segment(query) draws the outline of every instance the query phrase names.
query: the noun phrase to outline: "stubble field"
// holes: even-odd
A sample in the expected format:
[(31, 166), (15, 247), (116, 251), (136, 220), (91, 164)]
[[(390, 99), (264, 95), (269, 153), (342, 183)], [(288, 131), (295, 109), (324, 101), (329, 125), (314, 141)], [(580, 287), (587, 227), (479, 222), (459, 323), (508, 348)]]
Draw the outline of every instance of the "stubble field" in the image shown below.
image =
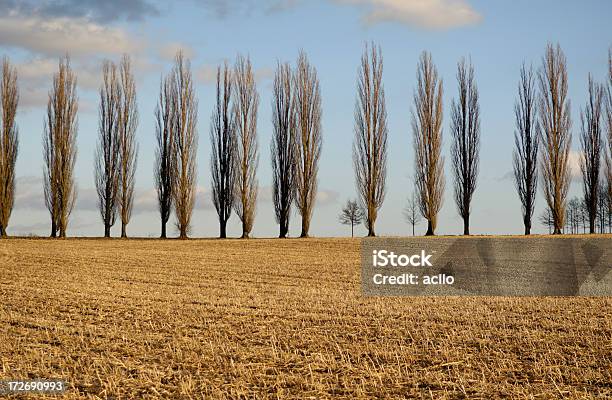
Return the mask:
[(364, 398), (369, 397), (416, 398), (589, 398), (612, 397), (612, 298), (366, 298), (361, 295), (358, 239), (159, 240), (43, 239), (0, 239), (0, 379), (63, 378), (70, 386), (65, 398)]

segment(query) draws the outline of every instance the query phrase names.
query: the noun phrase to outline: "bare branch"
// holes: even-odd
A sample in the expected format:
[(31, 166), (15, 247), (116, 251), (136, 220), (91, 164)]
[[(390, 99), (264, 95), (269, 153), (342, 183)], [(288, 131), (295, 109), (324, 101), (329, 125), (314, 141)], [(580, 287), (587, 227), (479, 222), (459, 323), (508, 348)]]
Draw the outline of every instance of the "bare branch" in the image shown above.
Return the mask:
[(12, 66), (8, 58), (4, 57), (2, 61), (2, 67), (0, 78), (0, 237), (7, 237), (7, 229), (14, 204), (15, 194), (15, 167), (18, 153), (19, 141), (19, 133), (15, 120), (19, 99), (19, 90), (17, 80), (17, 72), (16, 68)]
[(444, 160), (441, 155), (443, 110), (442, 106), (443, 86), (442, 80), (438, 78), (438, 73), (429, 53), (423, 51), (418, 65), (417, 74), (417, 87), (414, 94), (414, 107), (412, 111), (412, 127), (414, 138), (415, 164), (415, 182), (421, 214), (428, 222), (428, 229), (426, 235), (434, 235), (437, 222), (437, 216), (442, 206), (443, 194), (445, 186), (444, 173)]
[(564, 225), (566, 199), (570, 183), (570, 174), (568, 160), (569, 150), (571, 142), (571, 126), (570, 103), (567, 97), (567, 79), (566, 58), (559, 45), (548, 44), (541, 68), (538, 75), (540, 88), (539, 105), (539, 122), (542, 129), (542, 137), (543, 151), (541, 155), (541, 165), (545, 198), (553, 216), (554, 226), (553, 234), (560, 234)]
[(231, 215), (232, 208), (235, 200), (234, 191), (237, 163), (237, 146), (234, 117), (231, 112), (230, 105), (232, 94), (232, 73), (226, 62), (223, 69), (218, 68), (217, 75), (216, 105), (211, 118), (211, 128), (210, 132), (211, 144), (211, 158), (212, 192), (213, 202), (218, 215), (220, 227), (220, 238), (225, 238), (227, 222)]
[(69, 218), (76, 199), (76, 191), (73, 174), (77, 151), (76, 146), (78, 101), (76, 91), (76, 77), (71, 68), (69, 57), (60, 59), (58, 72), (54, 75), (52, 88), (49, 95), (43, 140), (43, 155), (45, 163), (44, 176), (45, 203), (51, 215), (52, 227), (50, 236), (55, 237), (59, 229), (59, 237), (65, 237)]
[(311, 218), (317, 191), (317, 184), (318, 164), (322, 146), (321, 125), (321, 100), (319, 84), (316, 69), (310, 65), (305, 52), (300, 52), (294, 78), (294, 97), (296, 104), (296, 124), (297, 128), (295, 160), (296, 170), (296, 204), (299, 212), (302, 217), (302, 226), (301, 237), (308, 237)]
[(283, 64), (279, 63), (274, 77), (272, 106), (273, 110), (273, 123), (274, 131), (271, 146), (273, 182), (273, 197), (276, 221), (280, 226), (279, 238), (284, 238), (288, 235), (291, 206), (295, 195), (295, 165), (296, 137), (297, 133), (296, 126), (295, 105), (293, 95), (292, 77), (291, 66), (287, 63)]
[(387, 158), (387, 118), (384, 88), (382, 82), (383, 62), (380, 48), (372, 44), (370, 53), (367, 44), (362, 56), (357, 85), (357, 98), (355, 108), (355, 136), (353, 146), (353, 161), (355, 173), (357, 190), (360, 197), (361, 207), (366, 210), (366, 218), (365, 222), (368, 229), (368, 236), (375, 236), (375, 225), (378, 211), (382, 205), (385, 195)]
[(534, 212), (538, 178), (537, 166), (540, 132), (540, 128), (537, 118), (537, 107), (534, 75), (532, 69), (527, 70), (524, 64), (521, 69), (518, 87), (518, 96), (515, 106), (515, 117), (516, 129), (514, 134), (515, 140), (515, 148), (513, 154), (513, 162), (515, 183), (522, 206), (523, 221), (526, 235), (530, 235), (532, 224), (532, 217)]
[(236, 92), (233, 110), (237, 140), (237, 169), (235, 185), (237, 200), (234, 204), (235, 211), (242, 222), (242, 238), (248, 238), (252, 230), (255, 216), (258, 187), (258, 182), (256, 176), (259, 157), (258, 153), (257, 132), (257, 116), (259, 100), (250, 59), (239, 55), (234, 68), (234, 76)]

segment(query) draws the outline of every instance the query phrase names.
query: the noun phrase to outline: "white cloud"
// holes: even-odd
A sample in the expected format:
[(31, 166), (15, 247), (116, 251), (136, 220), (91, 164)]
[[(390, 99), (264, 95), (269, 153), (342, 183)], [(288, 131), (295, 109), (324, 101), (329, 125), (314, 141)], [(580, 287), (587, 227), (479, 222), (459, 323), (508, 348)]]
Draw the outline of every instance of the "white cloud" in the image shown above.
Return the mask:
[(0, 18), (0, 46), (24, 49), (36, 54), (44, 54), (50, 56), (61, 56), (68, 53), (72, 55), (107, 54), (117, 54), (134, 52), (139, 46), (121, 29), (99, 25), (84, 18), (59, 18), (45, 19), (37, 17), (22, 16), (9, 14)]
[(367, 10), (363, 16), (364, 23), (371, 25), (383, 22), (394, 22), (429, 29), (448, 29), (479, 23), (483, 17), (469, 5), (466, 0), (331, 0), (337, 3), (361, 6)]

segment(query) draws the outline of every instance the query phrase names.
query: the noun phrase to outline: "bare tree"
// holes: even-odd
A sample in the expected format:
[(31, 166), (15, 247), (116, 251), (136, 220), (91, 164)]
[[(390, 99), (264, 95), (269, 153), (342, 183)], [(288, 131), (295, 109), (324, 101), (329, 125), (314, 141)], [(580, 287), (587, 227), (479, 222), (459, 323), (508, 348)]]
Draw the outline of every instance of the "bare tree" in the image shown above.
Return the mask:
[(18, 152), (19, 139), (18, 138), (18, 129), (15, 120), (19, 99), (19, 92), (17, 80), (17, 72), (16, 68), (12, 66), (8, 58), (4, 57), (2, 63), (2, 69), (0, 79), (0, 190), (0, 237), (7, 237), (7, 229), (14, 204), (15, 194), (15, 168)]
[(343, 208), (341, 213), (339, 216), (339, 220), (341, 224), (347, 225), (351, 225), (351, 237), (354, 237), (354, 226), (358, 225), (366, 216), (366, 212), (362, 206), (360, 206), (356, 200), (347, 200), (346, 204)]
[(471, 211), (471, 202), (476, 186), (479, 163), (480, 135), (480, 127), (478, 90), (474, 78), (474, 68), (470, 61), (463, 59), (458, 64), (457, 77), (459, 92), (458, 101), (452, 100), (451, 107), (452, 111), (451, 120), (451, 132), (453, 139), (451, 146), (451, 157), (455, 179), (454, 185), (455, 191), (455, 201), (460, 215), (464, 222), (464, 235), (469, 235), (469, 219)]
[(284, 238), (288, 235), (291, 207), (295, 193), (295, 167), (294, 163), (296, 147), (296, 128), (291, 69), (289, 63), (283, 64), (279, 63), (275, 74), (273, 88), (273, 137), (271, 143), (273, 183), (273, 197), (276, 221), (279, 225), (279, 237)]
[(601, 125), (604, 90), (602, 86), (593, 82), (591, 75), (589, 73), (588, 87), (589, 97), (585, 108), (580, 112), (581, 124), (581, 129), (580, 140), (583, 153), (580, 160), (580, 167), (583, 177), (583, 183), (584, 203), (588, 211), (589, 223), (589, 233), (595, 233), (595, 223), (600, 181), (600, 170), (602, 154), (602, 140), (601, 135), (602, 127)]
[(383, 61), (380, 47), (372, 45), (370, 53), (367, 44), (362, 57), (358, 76), (357, 93), (357, 99), (355, 107), (355, 137), (353, 145), (353, 160), (357, 190), (360, 197), (360, 205), (366, 212), (365, 224), (368, 229), (368, 236), (375, 236), (375, 225), (378, 211), (384, 202), (385, 192), (387, 157), (387, 119), (384, 88), (382, 83)]
[(302, 51), (299, 55), (294, 80), (294, 96), (296, 107), (296, 125), (297, 129), (296, 142), (296, 159), (295, 163), (296, 169), (295, 183), (296, 187), (296, 204), (299, 212), (302, 217), (302, 227), (300, 237), (308, 237), (312, 213), (316, 197), (318, 182), (317, 183), (318, 166), (322, 144), (321, 117), (321, 100), (319, 84), (316, 69), (309, 64), (306, 54)]
[(546, 208), (542, 213), (539, 218), (540, 223), (545, 227), (548, 228), (548, 232), (550, 235), (554, 226), (554, 222), (550, 208)]
[(176, 116), (173, 111), (174, 93), (173, 95), (174, 87), (172, 83), (172, 76), (165, 76), (160, 83), (160, 92), (157, 106), (155, 111), (156, 121), (156, 137), (157, 147), (156, 151), (154, 175), (161, 221), (161, 238), (166, 238), (166, 225), (171, 214), (173, 194), (173, 179), (174, 125), (174, 119)]
[(566, 58), (559, 45), (555, 46), (548, 44), (539, 75), (540, 96), (539, 101), (539, 120), (542, 130), (543, 149), (541, 163), (545, 198), (553, 216), (554, 226), (553, 234), (560, 234), (564, 224), (566, 199), (570, 183), (570, 172), (568, 162), (568, 158), (571, 141), (571, 127), (570, 104), (567, 94), (567, 79)]
[(121, 237), (127, 237), (127, 226), (130, 222), (134, 200), (135, 175), (138, 153), (138, 146), (135, 135), (136, 129), (138, 125), (138, 111), (136, 99), (136, 89), (134, 77), (131, 68), (131, 62), (129, 56), (124, 55), (119, 66), (119, 71), (121, 91), (121, 98), (119, 108), (119, 173), (118, 206), (122, 224), (121, 231)]
[(198, 138), (196, 128), (198, 103), (194, 93), (192, 75), (189, 60), (185, 59), (183, 52), (179, 51), (175, 58), (175, 64), (172, 74), (172, 81), (174, 98), (172, 103), (173, 123), (173, 149), (172, 156), (173, 202), (175, 207), (176, 223), (180, 239), (186, 239), (190, 230), (190, 223), (195, 201), (197, 178), (196, 161)]
[(412, 127), (414, 139), (415, 161), (415, 181), (420, 211), (423, 216), (428, 222), (428, 227), (426, 235), (434, 235), (437, 222), (437, 216), (442, 206), (445, 183), (444, 178), (444, 160), (441, 156), (443, 111), (442, 107), (443, 85), (442, 80), (438, 78), (438, 72), (432, 61), (431, 55), (427, 52), (423, 52), (418, 65), (417, 76), (417, 87), (414, 94), (414, 108), (412, 112)]
[(520, 79), (518, 87), (518, 98), (515, 104), (515, 117), (516, 129), (514, 134), (515, 138), (515, 147), (513, 155), (514, 177), (517, 190), (522, 206), (523, 221), (526, 235), (531, 234), (532, 218), (534, 212), (538, 178), (537, 166), (540, 132), (540, 127), (537, 120), (537, 107), (535, 83), (532, 69), (526, 70), (524, 63), (520, 73)]
[(51, 215), (52, 226), (51, 237), (56, 237), (59, 229), (59, 237), (65, 237), (68, 223), (76, 198), (76, 191), (73, 175), (77, 152), (76, 146), (78, 101), (76, 90), (76, 76), (71, 68), (69, 57), (60, 59), (58, 72), (53, 76), (53, 85), (49, 95), (43, 140), (43, 154), (45, 163), (44, 178), (45, 203)]
[(95, 156), (95, 184), (98, 197), (98, 206), (104, 226), (104, 237), (110, 237), (111, 228), (115, 223), (117, 212), (117, 199), (119, 186), (120, 158), (119, 118), (121, 95), (121, 88), (115, 64), (105, 60), (103, 67), (103, 81), (100, 91), (98, 141)]
[(237, 200), (234, 204), (235, 211), (242, 222), (242, 238), (248, 238), (253, 227), (256, 208), (258, 185), (256, 175), (258, 163), (257, 122), (257, 116), (259, 100), (250, 59), (238, 56), (234, 70), (234, 76), (236, 93), (233, 111), (234, 115), (237, 140), (237, 170), (235, 183)]
[(606, 160), (607, 190), (610, 203), (612, 203), (612, 48), (610, 48), (608, 56), (608, 80), (606, 98), (606, 121), (608, 146), (605, 159)]
[(232, 74), (226, 62), (222, 72), (220, 66), (217, 70), (216, 106), (211, 119), (211, 158), (212, 190), (213, 202), (218, 215), (220, 229), (219, 238), (226, 238), (226, 230), (227, 222), (230, 217), (234, 201), (234, 189), (236, 174), (236, 144), (235, 122), (231, 113), (230, 105), (232, 94)]
[(419, 203), (414, 191), (409, 198), (406, 206), (404, 209), (404, 216), (406, 220), (412, 227), (412, 236), (416, 235), (415, 234), (415, 227), (421, 220), (421, 216), (419, 210)]

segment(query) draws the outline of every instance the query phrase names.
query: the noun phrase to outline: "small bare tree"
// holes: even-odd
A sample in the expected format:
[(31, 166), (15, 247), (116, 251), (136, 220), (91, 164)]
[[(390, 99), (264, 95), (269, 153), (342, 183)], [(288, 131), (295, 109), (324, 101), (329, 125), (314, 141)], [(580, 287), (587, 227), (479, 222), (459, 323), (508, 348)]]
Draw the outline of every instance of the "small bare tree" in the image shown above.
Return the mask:
[(580, 112), (581, 124), (581, 129), (580, 140), (583, 153), (580, 160), (580, 167), (583, 177), (583, 183), (584, 203), (588, 211), (589, 225), (589, 233), (595, 233), (595, 222), (597, 210), (597, 204), (600, 187), (600, 170), (602, 154), (602, 139), (601, 135), (602, 127), (601, 125), (604, 90), (602, 86), (594, 82), (589, 73), (588, 88), (589, 97), (585, 108)]
[(19, 92), (17, 80), (17, 72), (16, 68), (12, 66), (8, 58), (4, 57), (2, 63), (2, 67), (0, 79), (0, 196), (0, 237), (7, 237), (7, 229), (14, 204), (15, 194), (15, 168), (18, 151), (18, 129), (15, 120), (19, 99)]
[(540, 223), (545, 227), (548, 229), (548, 233), (551, 234), (554, 227), (554, 222), (550, 208), (546, 208), (542, 213), (539, 218)]
[(517, 190), (522, 206), (523, 221), (526, 235), (531, 234), (532, 218), (534, 212), (538, 178), (537, 165), (540, 133), (540, 129), (537, 119), (537, 108), (535, 83), (532, 69), (526, 70), (524, 63), (520, 73), (520, 79), (518, 87), (518, 98), (515, 104), (515, 119), (516, 129), (514, 134), (515, 140), (515, 147), (513, 155), (514, 177)]
[(173, 112), (174, 92), (174, 87), (172, 83), (172, 76), (165, 76), (160, 83), (160, 92), (157, 106), (155, 111), (156, 121), (156, 140), (157, 144), (155, 162), (154, 176), (161, 222), (161, 238), (166, 238), (166, 225), (171, 214), (173, 194), (173, 171), (174, 133), (173, 135), (175, 113)]
[(186, 239), (190, 231), (192, 215), (195, 201), (197, 178), (197, 165), (196, 161), (198, 138), (196, 128), (198, 102), (194, 94), (192, 74), (189, 60), (185, 59), (183, 52), (179, 51), (175, 58), (175, 65), (172, 73), (173, 97), (171, 113), (174, 114), (173, 121), (173, 143), (172, 162), (173, 202), (175, 207), (176, 223), (180, 239)]
[(375, 236), (375, 224), (378, 212), (384, 201), (385, 193), (387, 158), (387, 118), (384, 87), (382, 83), (383, 61), (380, 48), (372, 44), (370, 53), (367, 44), (362, 57), (358, 76), (357, 93), (357, 99), (355, 107), (355, 137), (353, 145), (353, 160), (357, 190), (360, 197), (360, 205), (366, 212), (365, 224), (368, 230), (368, 236)]
[(443, 86), (442, 80), (438, 78), (438, 73), (429, 53), (423, 52), (420, 58), (417, 71), (417, 87), (414, 94), (414, 107), (412, 111), (412, 127), (414, 138), (415, 162), (415, 182), (420, 211), (423, 216), (428, 222), (428, 227), (426, 235), (434, 235), (437, 222), (437, 216), (442, 206), (445, 183), (444, 176), (444, 160), (441, 155), (442, 141), (442, 130), (443, 110), (442, 106)]
[(421, 217), (419, 209), (419, 203), (414, 191), (409, 198), (406, 206), (404, 209), (404, 216), (406, 220), (412, 227), (412, 236), (416, 235), (415, 234), (415, 226), (421, 221)]
[(538, 75), (540, 88), (539, 105), (539, 120), (543, 136), (543, 150), (541, 160), (541, 166), (545, 198), (553, 216), (554, 226), (553, 234), (560, 234), (564, 225), (566, 199), (570, 183), (570, 173), (568, 159), (571, 140), (571, 126), (570, 103), (567, 97), (567, 79), (566, 58), (559, 45), (555, 46), (548, 44), (541, 68)]
[(211, 157), (212, 191), (213, 202), (218, 215), (220, 231), (219, 238), (226, 238), (226, 228), (234, 203), (234, 194), (236, 171), (236, 144), (235, 123), (231, 111), (230, 105), (232, 94), (232, 74), (226, 62), (222, 71), (219, 66), (217, 74), (216, 105), (211, 120)]
[(234, 115), (237, 140), (237, 168), (235, 184), (237, 200), (233, 203), (235, 210), (242, 223), (242, 238), (248, 238), (252, 230), (255, 216), (258, 187), (256, 175), (259, 158), (258, 154), (257, 131), (257, 116), (259, 100), (250, 59), (238, 56), (234, 70), (235, 87), (236, 91), (233, 111)]
[(60, 59), (58, 72), (53, 76), (53, 85), (49, 95), (43, 139), (43, 155), (45, 164), (44, 173), (44, 181), (45, 203), (50, 213), (52, 222), (51, 237), (56, 237), (59, 229), (59, 237), (65, 237), (69, 218), (76, 200), (76, 191), (73, 174), (77, 151), (76, 145), (78, 100), (76, 90), (76, 76), (71, 68), (69, 57)]
[(366, 216), (366, 213), (363, 207), (360, 206), (356, 200), (347, 200), (346, 204), (343, 208), (341, 213), (339, 216), (339, 220), (341, 224), (347, 225), (351, 225), (351, 237), (354, 237), (354, 227), (363, 221)]
[(288, 235), (291, 207), (295, 193), (295, 167), (294, 163), (296, 147), (296, 128), (291, 69), (289, 63), (283, 64), (279, 63), (275, 74), (273, 88), (273, 135), (271, 146), (273, 182), (273, 197), (276, 221), (279, 225), (279, 237), (284, 238)]
[(296, 127), (297, 127), (295, 160), (296, 172), (295, 182), (296, 186), (296, 204), (302, 219), (302, 228), (300, 237), (308, 237), (311, 219), (317, 192), (317, 181), (318, 167), (322, 144), (321, 121), (321, 98), (319, 84), (316, 69), (309, 64), (306, 54), (302, 51), (299, 55), (294, 80), (294, 96), (296, 107)]
[(130, 222), (134, 200), (135, 175), (138, 153), (138, 146), (135, 135), (138, 124), (138, 111), (136, 99), (136, 86), (129, 56), (124, 55), (119, 66), (119, 71), (121, 91), (121, 98), (119, 108), (119, 169), (118, 208), (122, 223), (121, 230), (121, 238), (127, 237), (127, 226)]
[(474, 68), (470, 61), (463, 59), (458, 64), (457, 77), (459, 92), (458, 101), (452, 100), (451, 107), (452, 111), (451, 120), (451, 132), (453, 139), (451, 147), (451, 156), (455, 180), (454, 184), (455, 190), (455, 201), (460, 215), (464, 222), (464, 235), (469, 235), (469, 219), (471, 211), (471, 202), (476, 186), (479, 163), (480, 135), (480, 127), (478, 91), (474, 78)]
[(110, 237), (111, 229), (115, 222), (117, 213), (117, 201), (119, 185), (120, 149), (119, 125), (121, 90), (116, 64), (106, 60), (103, 65), (103, 82), (100, 90), (98, 142), (95, 157), (95, 184), (98, 197), (98, 205), (101, 217), (104, 224), (104, 237)]

